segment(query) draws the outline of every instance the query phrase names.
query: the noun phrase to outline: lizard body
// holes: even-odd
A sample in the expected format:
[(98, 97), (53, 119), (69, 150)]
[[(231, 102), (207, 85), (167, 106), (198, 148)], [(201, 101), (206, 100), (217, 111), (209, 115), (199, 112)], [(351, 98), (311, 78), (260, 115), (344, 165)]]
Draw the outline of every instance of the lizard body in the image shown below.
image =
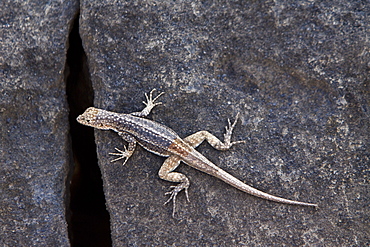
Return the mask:
[(173, 216), (175, 212), (176, 196), (180, 191), (185, 190), (186, 196), (189, 201), (187, 190), (190, 184), (188, 178), (183, 174), (174, 171), (181, 161), (194, 168), (216, 177), (238, 189), (252, 195), (265, 199), (282, 203), (317, 207), (317, 204), (301, 202), (282, 198), (274, 196), (256, 189), (246, 184), (218, 167), (197, 151), (194, 149), (198, 146), (205, 140), (217, 150), (226, 150), (235, 144), (246, 142), (242, 141), (231, 142), (231, 135), (237, 121), (238, 115), (233, 123), (228, 120), (228, 124), (224, 136), (225, 140), (222, 142), (207, 131), (201, 131), (182, 139), (172, 129), (159, 123), (143, 118), (149, 114), (153, 107), (160, 104), (155, 102), (162, 93), (153, 99), (152, 94), (154, 90), (152, 90), (149, 95), (145, 94), (147, 102), (142, 102), (147, 106), (140, 112), (136, 112), (128, 114), (118, 113), (108, 111), (92, 107), (89, 108), (81, 115), (76, 119), (79, 123), (99, 129), (106, 130), (112, 130), (118, 133), (124, 140), (128, 142), (128, 147), (124, 146), (124, 151), (116, 149), (118, 153), (109, 153), (120, 157), (111, 161), (113, 162), (125, 158), (124, 165), (135, 149), (137, 143), (147, 150), (153, 153), (167, 158), (159, 171), (159, 177), (165, 180), (180, 183), (175, 186), (171, 186), (172, 191), (165, 193), (171, 196), (165, 203), (166, 204), (173, 199)]

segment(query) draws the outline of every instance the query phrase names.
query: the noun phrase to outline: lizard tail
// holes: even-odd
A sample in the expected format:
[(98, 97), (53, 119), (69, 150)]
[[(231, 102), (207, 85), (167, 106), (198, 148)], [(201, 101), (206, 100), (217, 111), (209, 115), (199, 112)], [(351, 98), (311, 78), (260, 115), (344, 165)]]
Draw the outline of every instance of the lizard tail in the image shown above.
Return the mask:
[(288, 204), (290, 204), (306, 206), (318, 207), (318, 205), (313, 203), (309, 203), (291, 200), (275, 196), (269, 194), (256, 189), (244, 183), (230, 174), (220, 169), (219, 168), (217, 172), (218, 176), (217, 177), (227, 183), (237, 188), (242, 191), (255, 196), (258, 197), (272, 201)]
[(318, 205), (313, 203), (309, 203), (291, 200), (275, 196), (269, 194), (256, 189), (244, 183), (230, 174), (215, 165), (210, 161), (198, 153), (194, 153), (191, 155), (189, 155), (185, 161), (188, 165), (194, 168), (216, 177), (238, 189), (249, 194), (265, 199), (281, 203), (298, 205), (307, 206), (318, 207)]

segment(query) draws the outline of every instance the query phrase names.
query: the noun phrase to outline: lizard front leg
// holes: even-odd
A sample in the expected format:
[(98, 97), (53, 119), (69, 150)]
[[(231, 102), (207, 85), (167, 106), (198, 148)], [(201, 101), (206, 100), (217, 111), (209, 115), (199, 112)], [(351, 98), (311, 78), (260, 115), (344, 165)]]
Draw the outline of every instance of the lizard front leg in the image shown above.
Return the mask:
[(113, 160), (110, 161), (113, 162), (114, 162), (118, 160), (126, 158), (123, 164), (124, 165), (134, 152), (136, 145), (137, 142), (133, 136), (127, 133), (123, 132), (119, 132), (118, 134), (127, 142), (128, 142), (128, 147), (124, 146), (124, 151), (121, 150), (117, 148), (114, 149), (119, 153), (110, 153), (108, 154), (119, 156), (121, 156)]
[(146, 117), (151, 111), (155, 106), (163, 104), (161, 103), (163, 102), (159, 102), (155, 103), (155, 101), (165, 92), (162, 92), (159, 94), (153, 99), (153, 92), (157, 90), (155, 89), (154, 89), (149, 93), (149, 97), (147, 93), (145, 93), (146, 101), (147, 102), (143, 101), (143, 103), (147, 106), (140, 112), (134, 112), (129, 114), (140, 117)]
[(239, 116), (239, 113), (238, 113), (234, 122), (231, 124), (230, 120), (228, 118), (228, 126), (225, 127), (226, 131), (224, 135), (224, 142), (221, 141), (216, 137), (207, 131), (200, 131), (193, 134), (185, 138), (184, 137), (184, 141), (188, 143), (190, 145), (195, 148), (198, 146), (205, 140), (214, 148), (218, 150), (222, 150), (222, 151), (230, 149), (233, 145), (240, 143), (245, 143), (245, 141), (241, 141), (231, 142), (231, 138), (233, 130), (235, 126)]

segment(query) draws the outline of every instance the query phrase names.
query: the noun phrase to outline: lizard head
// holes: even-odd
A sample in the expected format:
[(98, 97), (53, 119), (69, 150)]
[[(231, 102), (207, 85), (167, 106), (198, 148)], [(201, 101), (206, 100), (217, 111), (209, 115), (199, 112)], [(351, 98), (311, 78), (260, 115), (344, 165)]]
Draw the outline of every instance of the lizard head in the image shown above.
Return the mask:
[(105, 121), (102, 121), (102, 115), (104, 115), (104, 110), (101, 110), (93, 107), (89, 107), (85, 112), (77, 117), (77, 121), (81, 124), (92, 127), (105, 130), (110, 129), (105, 123)]

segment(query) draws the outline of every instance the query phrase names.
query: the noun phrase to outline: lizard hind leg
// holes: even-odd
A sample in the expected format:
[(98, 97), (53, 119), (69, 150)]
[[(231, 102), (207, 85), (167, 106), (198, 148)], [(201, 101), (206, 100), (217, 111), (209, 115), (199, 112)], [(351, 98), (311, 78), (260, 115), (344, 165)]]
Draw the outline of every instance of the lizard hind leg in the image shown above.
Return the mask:
[(198, 147), (201, 143), (205, 140), (214, 148), (222, 151), (230, 149), (233, 145), (247, 142), (243, 140), (232, 142), (231, 139), (232, 133), (235, 126), (237, 122), (239, 116), (239, 112), (232, 124), (228, 118), (228, 126), (225, 127), (224, 142), (223, 142), (215, 136), (207, 131), (199, 131), (185, 138), (184, 137), (184, 141), (194, 148)]
[(189, 179), (183, 174), (177, 172), (173, 172), (173, 170), (177, 168), (181, 161), (180, 157), (175, 156), (171, 156), (166, 159), (164, 163), (161, 167), (158, 174), (161, 179), (172, 182), (177, 182), (180, 184), (173, 186), (169, 187), (173, 190), (165, 193), (165, 195), (170, 195), (169, 199), (163, 204), (165, 204), (169, 203), (172, 199), (173, 203), (173, 211), (172, 216), (174, 217), (176, 210), (176, 198), (177, 194), (183, 190), (185, 191), (185, 193), (188, 203), (189, 201), (188, 192), (188, 188), (190, 185)]

